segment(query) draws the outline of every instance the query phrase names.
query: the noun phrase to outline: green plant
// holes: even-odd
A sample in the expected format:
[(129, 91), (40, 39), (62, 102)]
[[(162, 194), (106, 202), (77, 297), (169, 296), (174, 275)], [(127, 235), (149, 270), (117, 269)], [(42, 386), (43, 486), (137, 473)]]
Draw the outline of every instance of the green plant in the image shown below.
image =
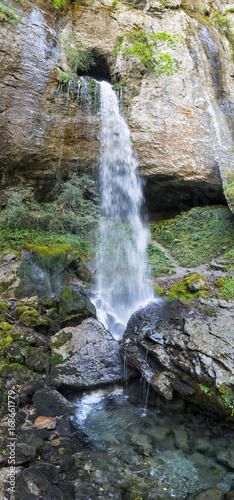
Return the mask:
[(85, 72), (87, 73), (91, 67), (95, 65), (95, 60), (91, 49), (87, 49), (83, 48), (82, 44), (80, 43), (77, 48), (72, 45), (67, 43), (67, 61), (72, 70), (76, 72), (77, 73), (81, 72)]
[(56, 71), (57, 73), (56, 78), (57, 76), (57, 81), (62, 84), (63, 89), (67, 89), (68, 83), (72, 78), (72, 75), (69, 73), (67, 73), (62, 70), (58, 67), (56, 67)]
[(232, 266), (234, 263), (234, 253), (231, 249), (233, 248), (233, 215), (227, 207), (219, 206), (210, 206), (203, 208), (192, 208), (191, 210), (166, 221), (159, 221), (151, 224), (152, 232), (152, 239), (154, 239), (170, 250), (173, 257), (183, 266), (194, 267), (206, 262), (214, 258), (227, 256), (227, 260)]
[(198, 297), (206, 295), (207, 291), (206, 290), (206, 286), (207, 281), (206, 277), (202, 275), (197, 273), (198, 274), (185, 275), (184, 280), (176, 282), (171, 288), (167, 296), (168, 299), (173, 300), (178, 299), (176, 298), (190, 300)]
[(218, 15), (214, 22), (215, 25), (218, 30), (221, 34), (227, 38), (230, 44), (230, 47), (232, 51), (232, 59), (234, 62), (234, 32), (233, 34), (231, 27), (231, 21), (224, 16), (223, 17), (219, 16)]
[(127, 35), (125, 39), (122, 36), (118, 38), (114, 53), (119, 54), (120, 53), (128, 59), (133, 56), (139, 60), (143, 69), (147, 72), (152, 73), (152, 72), (157, 74), (157, 76), (164, 74), (171, 75), (177, 71), (179, 64), (177, 60), (173, 58), (170, 54), (161, 50), (162, 46), (166, 45), (170, 47), (175, 47), (177, 41), (182, 42), (182, 37), (179, 35), (171, 35), (165, 32), (154, 34), (156, 33), (145, 32), (142, 30), (138, 29), (133, 33)]
[(228, 301), (234, 299), (234, 278), (227, 278), (226, 277), (225, 282), (221, 290), (221, 294), (218, 296), (221, 298)]
[(54, 0), (54, 5), (56, 9), (58, 9), (64, 6), (66, 2), (66, 0)]
[(112, 4), (112, 8), (115, 9), (116, 9), (118, 4), (117, 0), (113, 0)]
[(16, 14), (16, 11), (6, 6), (0, 2), (0, 22), (8, 22), (12, 24), (16, 24), (20, 19), (19, 13)]
[(152, 278), (158, 278), (158, 277), (170, 274), (174, 274), (175, 273), (175, 269), (169, 258), (156, 246), (154, 244), (150, 243), (147, 248), (148, 263), (150, 267), (151, 271)]

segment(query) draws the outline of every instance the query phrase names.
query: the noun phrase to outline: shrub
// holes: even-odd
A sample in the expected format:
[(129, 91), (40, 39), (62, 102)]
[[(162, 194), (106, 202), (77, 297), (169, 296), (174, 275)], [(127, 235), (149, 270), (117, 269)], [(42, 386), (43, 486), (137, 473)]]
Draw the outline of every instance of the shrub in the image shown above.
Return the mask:
[[(171, 35), (165, 32), (154, 34), (137, 29), (134, 33), (129, 34), (124, 38), (119, 36), (118, 38), (114, 53), (117, 54), (122, 53), (127, 59), (132, 56), (135, 56), (140, 62), (145, 71), (151, 73), (156, 73), (158, 76), (162, 74), (172, 75), (174, 73), (178, 71), (179, 62), (168, 53), (161, 50), (162, 46), (166, 45), (170, 47), (175, 47), (177, 40), (182, 41), (182, 37), (179, 35)], [(125, 42), (123, 46), (123, 42)]]

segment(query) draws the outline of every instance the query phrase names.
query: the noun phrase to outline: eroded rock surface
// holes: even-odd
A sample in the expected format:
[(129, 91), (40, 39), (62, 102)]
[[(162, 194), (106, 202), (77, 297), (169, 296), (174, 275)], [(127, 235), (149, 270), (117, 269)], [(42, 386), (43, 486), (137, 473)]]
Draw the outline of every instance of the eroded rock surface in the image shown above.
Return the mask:
[(89, 388), (106, 384), (115, 383), (123, 379), (123, 374), (122, 364), (119, 352), (119, 344), (105, 328), (100, 322), (90, 317), (77, 327), (67, 327), (61, 330), (51, 338), (52, 361), (51, 380), (52, 384), (61, 388), (67, 387), (74, 388)]
[(138, 369), (142, 375), (160, 395), (169, 400), (176, 394), (208, 410), (224, 415), (228, 418), (233, 418), (234, 410), (234, 359), (233, 355), (234, 339), (234, 303), (213, 299), (201, 298), (190, 302), (177, 300), (165, 303), (160, 311), (158, 304), (151, 303), (143, 309), (133, 314), (129, 321), (123, 340), (121, 348), (127, 362)]
[[(226, 16), (232, 30), (234, 25), (234, 14), (227, 11), (233, 5), (221, 1), (217, 3), (184, 2), (181, 6), (179, 1), (173, 0), (164, 3), (156, 1), (127, 3), (118, 2), (118, 6), (114, 10), (111, 0), (82, 5), (74, 1), (62, 16), (53, 8), (53, 4), (42, 0), (27, 5), (11, 0), (9, 5), (16, 9), (20, 16), (18, 24), (1, 23), (0, 41), (4, 47), (2, 53), (0, 99), (1, 123), (0, 169), (2, 174), (2, 188), (10, 182), (17, 183), (20, 175), (36, 187), (38, 196), (42, 199), (49, 196), (57, 178), (67, 178), (71, 172), (91, 172), (94, 176), (99, 163), (99, 118), (96, 111), (88, 110), (58, 82), (57, 68), (76, 76), (67, 57), (69, 46), (76, 50), (80, 43), (92, 51), (97, 64), (92, 68), (93, 76), (100, 80), (125, 81), (124, 96), (127, 106), (124, 111), (131, 130), (134, 149), (139, 161), (139, 174), (146, 179), (146, 198), (151, 211), (175, 208), (183, 209), (193, 206), (225, 201), (222, 184), (230, 183), (233, 165), (233, 118), (234, 114), (233, 69), (230, 45), (227, 39), (219, 34), (215, 26), (215, 11)], [(182, 35), (183, 41), (167, 51), (180, 62), (178, 72), (173, 75), (149, 75), (144, 72), (137, 61), (112, 54), (119, 36), (125, 36), (138, 28), (153, 33), (164, 32)], [(204, 25), (188, 15), (184, 9), (196, 13), (202, 6), (204, 12), (210, 19), (210, 25)], [(234, 204), (227, 190), (226, 194), (231, 210)]]

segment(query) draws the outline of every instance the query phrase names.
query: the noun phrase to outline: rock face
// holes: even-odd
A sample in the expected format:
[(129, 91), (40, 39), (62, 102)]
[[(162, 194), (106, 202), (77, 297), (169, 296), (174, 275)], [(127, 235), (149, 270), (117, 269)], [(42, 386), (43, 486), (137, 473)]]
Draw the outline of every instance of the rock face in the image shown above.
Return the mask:
[(176, 394), (204, 408), (232, 419), (234, 415), (234, 366), (233, 349), (234, 327), (233, 319), (234, 303), (228, 303), (214, 299), (207, 299), (201, 298), (190, 302), (177, 300), (165, 303), (160, 310), (158, 304), (152, 303), (145, 308), (133, 314), (129, 321), (123, 340), (121, 348), (127, 362), (138, 369), (142, 375), (160, 395), (169, 400)]
[(120, 381), (123, 377), (123, 372), (121, 360), (119, 354), (119, 346), (110, 333), (106, 331), (102, 324), (95, 319), (89, 318), (77, 327), (68, 327), (61, 330), (51, 338), (52, 361), (51, 380), (52, 384), (60, 388), (90, 388)]
[[(95, 177), (99, 159), (99, 119), (96, 111), (89, 111), (77, 103), (74, 93), (69, 93), (65, 84), (59, 80), (57, 69), (74, 74), (68, 55), (70, 50), (77, 50), (80, 44), (92, 50), (96, 63), (92, 70), (92, 75), (100, 79), (125, 80), (124, 92), (126, 103), (125, 113), (131, 130), (134, 149), (139, 159), (139, 174), (146, 179), (146, 195), (149, 208), (153, 211), (176, 207), (182, 210), (191, 206), (224, 201), (222, 183), (230, 182), (233, 159), (233, 119), (234, 113), (233, 69), (229, 41), (215, 29), (215, 11), (219, 10), (221, 16), (226, 15), (231, 5), (222, 1), (211, 4), (193, 2), (181, 4), (175, 0), (164, 3), (154, 1), (129, 4), (118, 2), (117, 8), (113, 8), (111, 0), (83, 5), (74, 2), (62, 16), (55, 11), (52, 1), (36, 0), (30, 5), (9, 0), (8, 6), (16, 9), (20, 18), (17, 24), (1, 23), (1, 40), (4, 47), (0, 69), (1, 81), (0, 93), (1, 129), (0, 167), (2, 177), (2, 188), (10, 182), (16, 183), (20, 175), (36, 187), (39, 198), (48, 197), (57, 177), (67, 178), (71, 172), (91, 171)], [(180, 62), (178, 72), (171, 76), (163, 75), (158, 77), (144, 73), (136, 60), (127, 60), (121, 55), (112, 55), (118, 37), (133, 32), (136, 27), (152, 33), (165, 32), (183, 35), (183, 41), (167, 51)], [(200, 8), (210, 23), (207, 27), (187, 14), (196, 15)], [(228, 13), (227, 18), (233, 30), (234, 13)], [(233, 204), (230, 192), (226, 190), (231, 209)]]

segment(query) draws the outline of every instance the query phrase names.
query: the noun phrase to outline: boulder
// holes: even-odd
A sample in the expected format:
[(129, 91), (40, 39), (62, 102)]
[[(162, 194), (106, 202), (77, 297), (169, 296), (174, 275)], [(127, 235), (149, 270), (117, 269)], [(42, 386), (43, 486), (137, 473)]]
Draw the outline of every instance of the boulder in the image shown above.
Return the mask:
[(56, 486), (50, 484), (45, 475), (41, 471), (33, 467), (24, 470), (20, 475), (18, 479), (16, 487), (15, 500), (33, 500), (36, 498), (42, 498), (45, 500), (64, 500), (64, 496)]
[(122, 362), (119, 353), (119, 344), (105, 328), (100, 322), (93, 318), (89, 318), (82, 322), (82, 324), (76, 327), (68, 327), (63, 329), (51, 338), (52, 364), (51, 375), (50, 379), (52, 384), (57, 387), (84, 388), (97, 387), (106, 384), (114, 383), (122, 380), (123, 376)]
[(48, 388), (40, 389), (33, 395), (33, 403), (36, 409), (36, 413), (38, 416), (55, 417), (64, 415), (70, 413), (74, 412), (75, 408), (73, 404), (71, 403), (57, 391), (46, 387)]
[(62, 290), (59, 296), (59, 315), (62, 326), (75, 326), (80, 323), (85, 319), (91, 317), (96, 318), (96, 311), (95, 307), (91, 302), (84, 290), (80, 289), (76, 289), (71, 286)]
[(127, 363), (138, 369), (142, 376), (160, 395), (169, 400), (177, 395), (209, 411), (221, 415), (230, 420), (234, 420), (234, 326), (233, 322), (234, 302), (226, 302), (215, 299), (208, 299), (200, 298), (192, 301), (180, 300), (165, 301), (160, 310), (158, 304), (151, 304), (135, 313), (129, 320), (121, 345), (121, 351)]

